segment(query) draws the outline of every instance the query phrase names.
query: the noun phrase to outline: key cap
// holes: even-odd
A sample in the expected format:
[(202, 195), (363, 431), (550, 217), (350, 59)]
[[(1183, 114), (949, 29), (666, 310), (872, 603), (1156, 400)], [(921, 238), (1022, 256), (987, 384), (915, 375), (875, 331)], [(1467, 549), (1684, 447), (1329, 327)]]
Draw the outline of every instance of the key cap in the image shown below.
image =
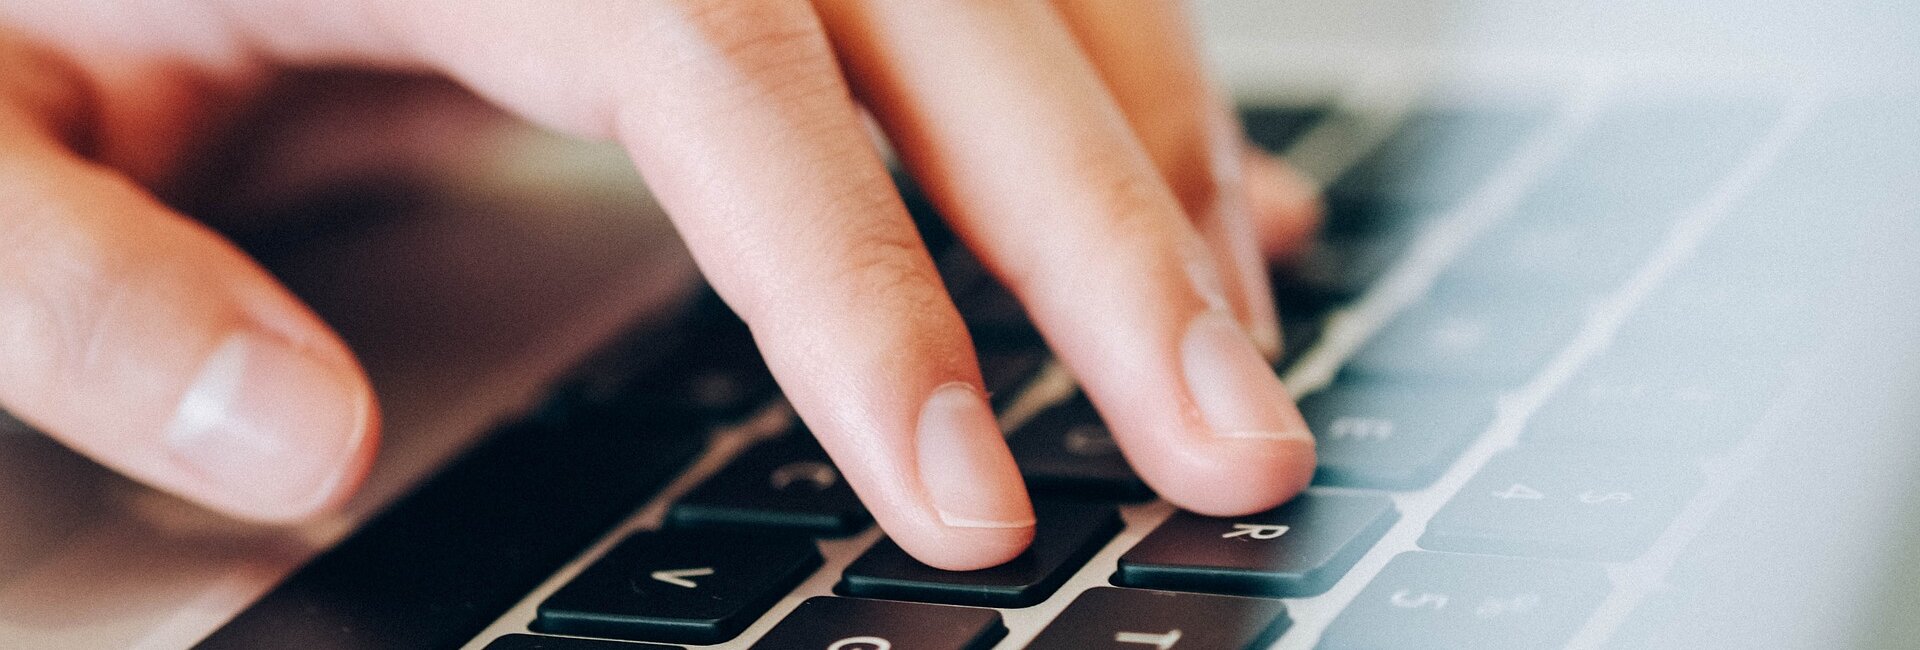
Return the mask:
[(530, 422), (507, 427), (491, 435), (331, 549), (317, 557), (197, 646), (201, 648), (249, 650), (283, 646), (296, 639), (303, 648), (373, 650), (457, 647), (471, 639), (599, 537), (646, 502), (705, 446), (705, 432), (684, 422), (608, 428), (579, 424), (560, 428)]
[(1258, 596), (1308, 596), (1325, 592), (1382, 536), (1399, 515), (1384, 494), (1336, 494), (1310, 490), (1276, 509), (1244, 517), (1214, 518), (1178, 511), (1120, 558), (1115, 581), (1119, 586)]
[(1078, 650), (1088, 648), (1106, 648), (1148, 650), (1223, 650), (1262, 647), (1280, 636), (1292, 624), (1282, 601), (1252, 598), (1103, 587), (1096, 587), (1081, 594), (1025, 648), (1029, 650)]
[(1412, 650), (1473, 648), (1479, 650), (1559, 648), (1577, 631), (1610, 589), (1600, 567), (1566, 562), (1418, 552), (1398, 554), (1332, 623), (1317, 647), (1321, 650), (1373, 650), (1385, 648)]
[(1484, 301), (1427, 303), (1403, 313), (1367, 343), (1342, 371), (1349, 376), (1400, 380), (1469, 381), (1498, 386), (1516, 386), (1535, 375), (1572, 337), (1581, 323), (1581, 313), (1542, 312), (1516, 304), (1503, 305)]
[(1709, 456), (1726, 450), (1748, 435), (1773, 399), (1782, 378), (1774, 372), (1718, 372), (1684, 360), (1610, 356), (1593, 361), (1531, 416), (1521, 437), (1524, 442), (1564, 448), (1599, 447), (1615, 452), (1669, 458)]
[(670, 512), (669, 521), (674, 527), (738, 529), (776, 529), (811, 535), (834, 537), (857, 533), (870, 523), (872, 519), (823, 450), (802, 425), (794, 430), (747, 450), (677, 503)]
[(1388, 489), (1417, 489), (1429, 484), (1454, 461), (1459, 451), (1488, 426), (1493, 417), (1496, 395), (1491, 392), (1395, 385), (1358, 381), (1341, 381), (1300, 401), (1300, 408), (1317, 439), (1318, 465), (1315, 480), (1317, 484)]
[(1007, 344), (985, 339), (976, 339), (977, 354), (984, 385), (993, 406), (996, 410), (1002, 409), (1021, 393), (1036, 378), (1050, 358), (1050, 354), (1042, 342), (1035, 340)]
[[(714, 295), (708, 293), (696, 301), (686, 318), (665, 333), (653, 332), (616, 346), (613, 352), (590, 361), (582, 378), (560, 389), (547, 406), (548, 417), (567, 423), (657, 419), (664, 412), (702, 423), (723, 423), (740, 419), (771, 401), (778, 388), (759, 354), (746, 325)], [(652, 359), (652, 363), (634, 364), (632, 358)], [(594, 372), (600, 366), (611, 366), (608, 371)]]
[(847, 596), (991, 607), (1026, 607), (1043, 601), (1120, 530), (1122, 523), (1113, 507), (1102, 505), (1040, 502), (1035, 505), (1038, 524), (1032, 546), (1009, 563), (982, 570), (959, 572), (940, 571), (914, 560), (889, 539), (883, 538), (848, 567), (835, 592)]
[(705, 644), (731, 639), (820, 565), (821, 557), (811, 539), (716, 532), (641, 532), (627, 538), (541, 604), (534, 627), (537, 632), (623, 639)]
[(1145, 483), (1135, 475), (1092, 406), (1083, 398), (1076, 398), (1034, 416), (1007, 440), (1015, 458), (1033, 492), (1039, 495), (1059, 495), (1124, 500), (1137, 500), (1151, 497), (1152, 493)]
[(1415, 205), (1445, 205), (1465, 198), (1513, 154), (1542, 120), (1545, 113), (1527, 108), (1520, 110), (1437, 110), (1418, 113), (1405, 120), (1395, 133), (1333, 184), (1328, 195), (1338, 197), (1362, 196), (1385, 197)]
[(1283, 153), (1292, 144), (1326, 116), (1328, 110), (1323, 106), (1256, 106), (1242, 108), (1240, 112), (1241, 123), (1249, 141), (1271, 153)]
[(937, 259), (937, 267), (968, 329), (977, 341), (996, 346), (1039, 344), (1040, 338), (1019, 300), (987, 270), (965, 246), (953, 246)]
[(1321, 295), (1305, 295), (1301, 293), (1286, 293), (1282, 290), (1275, 290), (1275, 305), (1281, 314), (1281, 359), (1272, 366), (1279, 372), (1284, 372), (1311, 349), (1327, 325), (1327, 316), (1342, 305), (1342, 301)]
[(1366, 237), (1323, 237), (1315, 241), (1292, 262), (1279, 268), (1272, 278), (1278, 293), (1316, 296), (1335, 303), (1349, 302), (1360, 295), (1391, 267), (1411, 241), (1409, 233), (1387, 233)]
[(657, 644), (624, 642), (518, 634), (509, 634), (496, 639), (486, 646), (484, 650), (671, 650), (678, 647)]
[(1411, 206), (1380, 197), (1347, 195), (1327, 198), (1320, 238), (1327, 241), (1342, 242), (1373, 240), (1391, 237), (1406, 239), (1415, 233), (1414, 229), (1443, 212), (1439, 209)]
[(829, 597), (814, 597), (806, 600), (752, 647), (765, 650), (816, 649), (847, 650), (986, 650), (1008, 633), (998, 613), (990, 609)]
[(1592, 450), (1530, 450), (1524, 447), (1498, 455), (1436, 514), (1418, 544), (1429, 550), (1607, 561), (1630, 559), (1644, 550), (1665, 528), (1698, 488), (1701, 481), (1698, 470), (1691, 463), (1629, 458), (1596, 453)]

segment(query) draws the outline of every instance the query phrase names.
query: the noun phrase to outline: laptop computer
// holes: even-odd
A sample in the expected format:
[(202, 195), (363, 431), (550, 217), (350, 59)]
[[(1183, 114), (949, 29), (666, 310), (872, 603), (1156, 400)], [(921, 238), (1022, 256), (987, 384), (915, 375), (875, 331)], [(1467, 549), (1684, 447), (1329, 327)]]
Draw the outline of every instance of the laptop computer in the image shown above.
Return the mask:
[[(238, 527), (108, 475), (26, 431), (2, 436), (0, 639), (7, 647), (596, 648), (1496, 648), (1911, 647), (1920, 574), (1915, 415), (1920, 232), (1920, 120), (1915, 120), (1920, 9), (1860, 2), (1841, 7), (1728, 3), (1273, 3), (1215, 0), (1198, 11), (1254, 141), (1285, 154), (1325, 184), (1329, 221), (1308, 254), (1272, 270), (1289, 340), (1281, 368), (1320, 439), (1321, 464), (1309, 492), (1275, 511), (1227, 520), (1175, 512), (1136, 480), (1011, 301), (904, 188), (973, 332), (1009, 441), (1040, 504), (1036, 547), (1010, 566), (959, 575), (920, 567), (885, 540), (777, 395), (738, 321), (699, 287), (667, 228), (631, 214), (646, 203), (615, 154), (528, 140), (503, 164), (449, 184), (447, 199), (269, 260), (367, 355), (393, 434), (368, 492), (339, 517), (293, 530)], [(339, 288), (376, 276), (393, 283), (377, 296)], [(490, 267), (486, 286), (446, 284)], [(463, 238), (440, 237), (457, 217)]]

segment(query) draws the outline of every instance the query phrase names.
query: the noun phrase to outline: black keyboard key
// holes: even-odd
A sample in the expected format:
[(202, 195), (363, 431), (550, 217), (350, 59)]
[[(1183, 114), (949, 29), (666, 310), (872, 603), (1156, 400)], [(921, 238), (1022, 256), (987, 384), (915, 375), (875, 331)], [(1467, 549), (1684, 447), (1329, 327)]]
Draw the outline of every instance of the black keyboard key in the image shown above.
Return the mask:
[(1521, 448), (1495, 457), (1438, 512), (1419, 541), (1421, 548), (1445, 551), (1608, 561), (1629, 559), (1639, 554), (1664, 530), (1702, 483), (1698, 469), (1692, 464), (1594, 453), (1590, 450), (1540, 451)]
[(672, 526), (732, 529), (777, 529), (820, 536), (844, 536), (865, 529), (872, 519), (820, 446), (802, 426), (795, 430), (747, 450), (677, 503), (669, 513)]
[(1301, 291), (1284, 285), (1282, 277), (1287, 270), (1270, 268), (1270, 280), (1273, 284), (1275, 301), (1282, 327), (1282, 348), (1280, 357), (1274, 367), (1283, 373), (1301, 358), (1316, 344), (1325, 328), (1327, 320), (1335, 310), (1348, 304), (1349, 298), (1331, 295), (1323, 292)]
[(765, 537), (719, 532), (640, 532), (623, 541), (541, 604), (534, 627), (539, 632), (624, 639), (695, 643), (714, 643), (731, 639), (819, 566), (822, 560), (813, 542), (805, 538)]
[(509, 634), (496, 639), (486, 646), (484, 650), (671, 650), (678, 647), (656, 644), (627, 642), (517, 634)]
[(956, 306), (977, 344), (984, 347), (1027, 346), (1038, 344), (1041, 339), (1018, 298), (995, 278), (965, 246), (953, 246), (937, 258), (937, 267)]
[(1366, 238), (1321, 238), (1291, 261), (1278, 267), (1272, 277), (1276, 292), (1282, 296), (1308, 296), (1332, 303), (1344, 303), (1355, 299), (1390, 269), (1400, 257), (1409, 243), (1411, 231)]
[(1334, 494), (1310, 490), (1274, 510), (1237, 518), (1212, 518), (1185, 512), (1175, 513), (1120, 558), (1115, 581), (1121, 586), (1259, 596), (1311, 596), (1328, 590), (1385, 532), (1399, 516), (1389, 499), (1378, 494)]
[(1505, 387), (1521, 384), (1540, 371), (1577, 332), (1583, 311), (1539, 310), (1522, 303), (1502, 304), (1485, 301), (1428, 303), (1401, 314), (1358, 351), (1343, 372), (1350, 376), (1399, 380), (1467, 381)]
[(1415, 233), (1415, 229), (1443, 212), (1440, 208), (1411, 206), (1379, 197), (1359, 196), (1327, 197), (1319, 236), (1323, 241), (1348, 242), (1394, 238), (1404, 240)]
[(1006, 564), (986, 569), (961, 572), (945, 571), (926, 566), (909, 556), (895, 542), (883, 538), (848, 567), (836, 591), (847, 596), (992, 607), (1023, 607), (1042, 602), (1121, 529), (1122, 523), (1114, 508), (1100, 505), (1044, 502), (1036, 504), (1037, 527), (1031, 548)]
[(1472, 648), (1482, 650), (1561, 648), (1590, 616), (1610, 587), (1600, 567), (1576, 563), (1409, 551), (1395, 557), (1330, 625), (1319, 644), (1320, 650), (1373, 650), (1391, 648), (1411, 650)]
[[(737, 420), (772, 401), (778, 388), (758, 351), (748, 327), (716, 296), (707, 294), (699, 300), (685, 321), (667, 332), (633, 340), (609, 360), (594, 360), (621, 368), (620, 372), (593, 374), (591, 362), (585, 379), (563, 389), (556, 399), (561, 408), (580, 412), (573, 417), (605, 419), (645, 417), (653, 413), (680, 413), (693, 420), (710, 423)], [(624, 357), (657, 358), (657, 362), (635, 367)], [(681, 338), (668, 344), (660, 339), (674, 336)], [(665, 343), (668, 347), (664, 355), (655, 351)]]
[(1262, 647), (1280, 636), (1292, 623), (1282, 601), (1240, 597), (1101, 587), (1088, 590), (1075, 600), (1025, 648), (1029, 650), (1078, 650), (1088, 648), (1128, 648), (1168, 650), (1229, 650)]
[(1327, 108), (1320, 106), (1255, 106), (1242, 108), (1240, 112), (1241, 123), (1249, 141), (1270, 152), (1283, 153), (1300, 137), (1327, 116)]
[(1543, 120), (1544, 112), (1529, 110), (1438, 110), (1412, 114), (1388, 139), (1334, 183), (1328, 193), (1335, 197), (1380, 197), (1415, 205), (1446, 205), (1461, 200), (1480, 185), (1513, 154)]
[(686, 423), (613, 427), (519, 425), (502, 430), (467, 453), (336, 546), (310, 562), (199, 645), (208, 649), (247, 649), (281, 647), (296, 639), (301, 648), (366, 650), (456, 647), (469, 640), (645, 501), (704, 447), (705, 434)]
[(1005, 636), (1007, 631), (998, 613), (990, 609), (829, 597), (814, 597), (805, 601), (752, 647), (767, 650), (812, 649), (853, 650), (985, 650)]
[(1008, 344), (982, 339), (976, 339), (977, 354), (984, 385), (991, 402), (996, 409), (1003, 408), (1019, 395), (1037, 377), (1051, 357), (1043, 343), (1038, 340)]
[(1123, 500), (1138, 500), (1151, 497), (1152, 493), (1144, 482), (1136, 476), (1091, 404), (1083, 398), (1076, 398), (1035, 415), (1007, 440), (1016, 460), (1032, 491), (1039, 495), (1060, 495)]
[(1302, 399), (1299, 406), (1317, 440), (1318, 464), (1316, 484), (1389, 489), (1417, 489), (1429, 484), (1452, 463), (1461, 449), (1492, 422), (1497, 395), (1491, 392), (1352, 381), (1342, 381)]

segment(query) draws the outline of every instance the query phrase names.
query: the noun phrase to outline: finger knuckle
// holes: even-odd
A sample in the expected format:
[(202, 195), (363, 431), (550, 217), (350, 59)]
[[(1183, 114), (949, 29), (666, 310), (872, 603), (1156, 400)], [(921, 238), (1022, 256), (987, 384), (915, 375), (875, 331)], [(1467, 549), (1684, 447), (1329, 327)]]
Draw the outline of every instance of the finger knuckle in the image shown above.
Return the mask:
[(793, 88), (793, 83), (823, 76), (821, 65), (831, 61), (831, 51), (819, 22), (807, 3), (790, 0), (689, 0), (672, 22), (683, 37), (705, 47), (689, 49), (690, 53), (703, 49), (713, 54), (734, 80), (744, 80), (749, 87)]
[(43, 203), (29, 210), (36, 213), (0, 229), (0, 238), (11, 251), (34, 251), (33, 255), (8, 254), (0, 269), (10, 280), (0, 284), (0, 359), (25, 383), (21, 388), (32, 394), (46, 394), (53, 387), (68, 385), (100, 363), (99, 342), (127, 301), (128, 288), (139, 273), (132, 253), (139, 245), (125, 240), (124, 235), (73, 214), (84, 207)]
[(943, 299), (939, 280), (924, 252), (920, 240), (909, 229), (888, 224), (872, 224), (863, 227), (847, 240), (845, 248), (840, 252), (841, 282), (848, 290), (848, 299), (856, 305), (877, 306), (891, 305), (908, 315), (925, 314)]
[[(1108, 236), (1094, 238), (1094, 245), (1104, 249), (1105, 254), (1139, 256), (1170, 249), (1169, 224), (1178, 213), (1172, 209), (1168, 190), (1158, 178), (1129, 171), (1113, 169), (1111, 162), (1094, 167), (1095, 208), (1107, 221), (1101, 226)], [(1102, 251), (1083, 251), (1085, 255)]]

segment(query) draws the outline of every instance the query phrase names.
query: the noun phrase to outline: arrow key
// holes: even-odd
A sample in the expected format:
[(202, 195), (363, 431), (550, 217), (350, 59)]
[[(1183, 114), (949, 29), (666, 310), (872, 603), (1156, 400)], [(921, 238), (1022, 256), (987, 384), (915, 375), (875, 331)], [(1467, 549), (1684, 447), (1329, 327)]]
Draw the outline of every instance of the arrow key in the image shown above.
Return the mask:
[(821, 557), (811, 540), (737, 533), (640, 532), (623, 541), (541, 604), (533, 628), (539, 632), (633, 640), (705, 644), (726, 641), (739, 633), (821, 564)]
[(1277, 600), (1102, 587), (1085, 591), (1026, 647), (1030, 650), (1109, 648), (1117, 650), (1190, 650), (1264, 647), (1288, 628), (1291, 622), (1284, 604)]

